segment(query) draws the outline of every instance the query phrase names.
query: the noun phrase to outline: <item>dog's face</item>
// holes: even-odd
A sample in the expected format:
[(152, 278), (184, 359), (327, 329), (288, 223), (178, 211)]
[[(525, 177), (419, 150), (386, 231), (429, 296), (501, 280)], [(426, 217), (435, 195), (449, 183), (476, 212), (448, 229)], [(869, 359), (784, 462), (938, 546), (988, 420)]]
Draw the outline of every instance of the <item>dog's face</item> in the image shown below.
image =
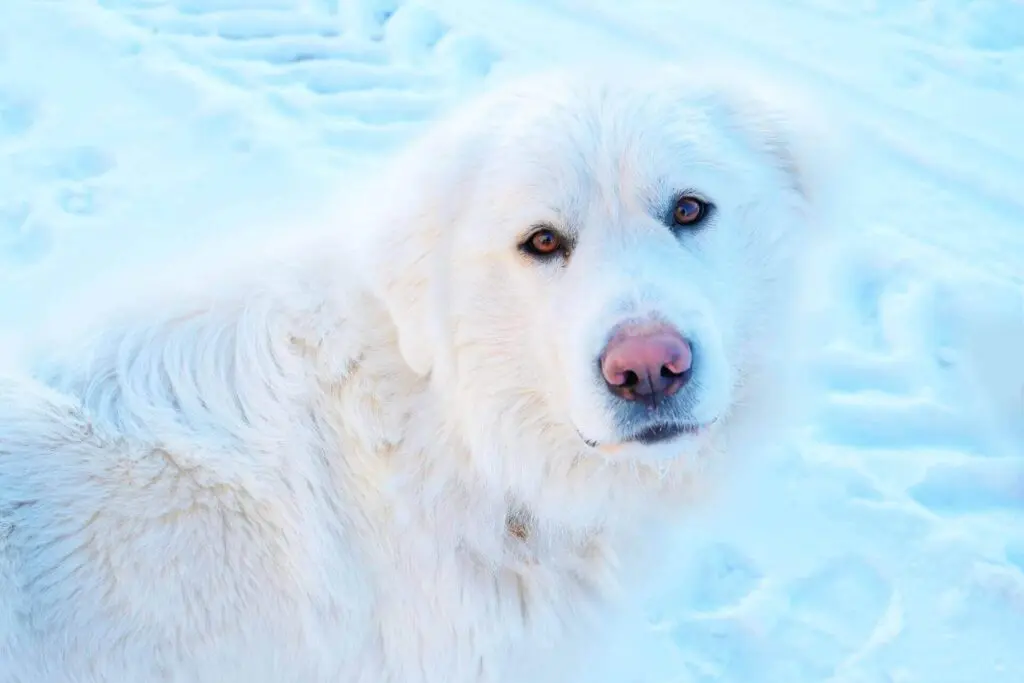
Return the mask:
[(453, 411), (483, 437), (620, 459), (663, 460), (697, 450), (741, 408), (769, 397), (749, 395), (770, 363), (786, 362), (784, 342), (799, 259), (813, 231), (807, 213), (807, 189), (782, 118), (759, 102), (692, 85), (683, 78), (636, 80), (559, 80), (510, 90), (449, 130), (454, 137), (435, 147), (437, 165), (422, 190), (433, 208), (418, 209), (429, 238), (418, 237), (411, 259), (396, 258), (390, 302), (407, 358), (420, 371), (434, 370), (438, 385), (451, 392)]

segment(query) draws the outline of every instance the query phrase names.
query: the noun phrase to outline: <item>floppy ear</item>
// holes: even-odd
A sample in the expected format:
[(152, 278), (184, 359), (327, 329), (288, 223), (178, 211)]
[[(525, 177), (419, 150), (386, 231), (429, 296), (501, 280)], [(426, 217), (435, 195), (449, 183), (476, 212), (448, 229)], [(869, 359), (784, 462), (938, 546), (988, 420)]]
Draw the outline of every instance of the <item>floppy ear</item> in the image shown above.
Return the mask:
[(443, 343), (445, 332), (443, 309), (442, 284), (445, 274), (440, 249), (443, 242), (444, 220), (424, 206), (421, 211), (411, 214), (402, 213), (393, 217), (402, 224), (377, 245), (379, 258), (372, 261), (374, 290), (384, 305), (395, 328), (400, 352), (407, 365), (416, 373), (422, 376), (430, 374)]
[(450, 256), (455, 229), (470, 196), (482, 151), (471, 131), (479, 131), (479, 124), (465, 119), (476, 116), (478, 107), (469, 107), (456, 117), (446, 118), (431, 128), (417, 141), (390, 161), (379, 176), (355, 198), (362, 205), (371, 207), (363, 215), (369, 227), (358, 250), (358, 256), (371, 290), (384, 305), (395, 327), (400, 353), (409, 367), (421, 377), (431, 373), (442, 359), (449, 332), (447, 316), (447, 290), (451, 275)]
[(821, 214), (830, 212), (836, 199), (835, 193), (837, 186), (835, 172), (839, 163), (842, 140), (835, 125), (825, 126), (824, 114), (819, 105), (812, 104), (799, 89), (756, 76), (747, 70), (740, 80), (722, 79), (727, 85), (719, 91), (730, 121), (756, 151), (767, 157), (777, 170), (783, 173), (802, 200), (807, 211), (820, 219), (814, 221), (819, 227), (832, 224)]

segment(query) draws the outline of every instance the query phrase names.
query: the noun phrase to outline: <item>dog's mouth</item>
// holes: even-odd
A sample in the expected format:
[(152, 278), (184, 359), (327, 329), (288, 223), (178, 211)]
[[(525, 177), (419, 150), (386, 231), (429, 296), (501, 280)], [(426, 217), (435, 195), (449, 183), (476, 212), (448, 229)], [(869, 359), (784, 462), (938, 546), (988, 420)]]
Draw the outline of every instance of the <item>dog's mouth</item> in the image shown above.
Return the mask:
[(631, 441), (646, 445), (652, 445), (670, 441), (684, 435), (698, 433), (700, 429), (699, 425), (688, 423), (666, 422), (649, 425), (631, 435), (626, 441)]
[[(646, 425), (641, 429), (631, 433), (614, 445), (620, 446), (632, 443), (648, 446), (666, 443), (686, 435), (695, 435), (710, 426), (711, 423), (704, 424), (671, 421), (673, 422), (659, 422)], [(599, 448), (610, 445), (593, 440), (578, 432), (580, 437), (586, 445), (592, 448)]]

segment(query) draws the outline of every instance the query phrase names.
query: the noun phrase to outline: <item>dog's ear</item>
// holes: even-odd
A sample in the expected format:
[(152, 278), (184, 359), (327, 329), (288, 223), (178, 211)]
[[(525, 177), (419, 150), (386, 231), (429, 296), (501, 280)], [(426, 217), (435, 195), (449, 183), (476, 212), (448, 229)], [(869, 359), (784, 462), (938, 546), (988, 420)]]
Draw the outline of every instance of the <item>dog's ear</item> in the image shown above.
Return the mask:
[(377, 258), (372, 260), (374, 291), (386, 308), (395, 329), (400, 352), (407, 365), (417, 374), (425, 377), (432, 369), (445, 337), (442, 288), (445, 272), (441, 250), (444, 240), (444, 225), (436, 214), (424, 206), (422, 211), (411, 213), (401, 211), (391, 219), (400, 221), (401, 225), (393, 224), (377, 245)]
[(438, 182), (436, 176), (423, 176), (427, 169), (413, 153), (405, 153), (388, 165), (378, 183), (358, 201), (369, 201), (371, 208), (362, 218), (367, 228), (361, 235), (362, 241), (357, 266), (363, 269), (371, 291), (384, 307), (394, 327), (400, 352), (407, 365), (418, 375), (425, 376), (432, 370), (445, 338), (444, 285), (447, 274), (445, 251), (449, 231), (455, 219), (452, 207), (459, 199)]
[(469, 131), (477, 130), (479, 124), (466, 126), (465, 117), (476, 115), (476, 108), (467, 108), (460, 116), (443, 119), (405, 150), (387, 162), (384, 168), (355, 198), (361, 205), (370, 207), (359, 221), (368, 228), (361, 233), (357, 255), (371, 291), (383, 303), (395, 328), (400, 352), (407, 365), (418, 375), (427, 376), (441, 362), (449, 334), (447, 292), (451, 277), (451, 252), (457, 225), (472, 189), (481, 153)]
[[(845, 136), (820, 103), (812, 101), (801, 88), (760, 72), (751, 65), (720, 64), (695, 70), (701, 75), (687, 78), (691, 88), (700, 88), (713, 103), (721, 122), (729, 126), (757, 153), (764, 155), (787, 179), (789, 185), (811, 213), (831, 212), (837, 197), (837, 169), (845, 166)], [(815, 222), (825, 226), (832, 221), (824, 220)]]

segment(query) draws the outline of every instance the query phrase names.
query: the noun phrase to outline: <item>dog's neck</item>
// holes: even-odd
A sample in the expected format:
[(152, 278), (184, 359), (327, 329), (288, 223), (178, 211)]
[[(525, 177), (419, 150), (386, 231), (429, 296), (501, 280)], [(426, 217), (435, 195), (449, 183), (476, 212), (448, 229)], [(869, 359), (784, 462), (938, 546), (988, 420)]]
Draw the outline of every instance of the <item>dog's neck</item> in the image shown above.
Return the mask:
[[(660, 513), (688, 482), (651, 469), (615, 463), (596, 457), (581, 457), (584, 445), (566, 440), (564, 465), (547, 472), (527, 472), (528, 463), (541, 461), (520, 456), (496, 433), (491, 453), (473, 449), (452, 413), (453, 404), (438, 377), (420, 377), (402, 362), (394, 331), (382, 310), (371, 310), (361, 324), (372, 330), (367, 345), (373, 344), (373, 366), (367, 361), (355, 364), (332, 393), (351, 404), (338, 411), (338, 415), (372, 415), (377, 422), (371, 430), (363, 426), (358, 448), (341, 448), (342, 457), (358, 457), (347, 466), (387, 472), (381, 483), (386, 508), (415, 501), (419, 509), (405, 509), (396, 523), (429, 526), (430, 533), (492, 565), (548, 560), (570, 562), (570, 558), (595, 553), (610, 557), (630, 551), (623, 545), (643, 534), (651, 520), (671, 521)], [(500, 470), (490, 469), (496, 458), (509, 465)], [(438, 433), (438, 424), (447, 425), (450, 431)]]

